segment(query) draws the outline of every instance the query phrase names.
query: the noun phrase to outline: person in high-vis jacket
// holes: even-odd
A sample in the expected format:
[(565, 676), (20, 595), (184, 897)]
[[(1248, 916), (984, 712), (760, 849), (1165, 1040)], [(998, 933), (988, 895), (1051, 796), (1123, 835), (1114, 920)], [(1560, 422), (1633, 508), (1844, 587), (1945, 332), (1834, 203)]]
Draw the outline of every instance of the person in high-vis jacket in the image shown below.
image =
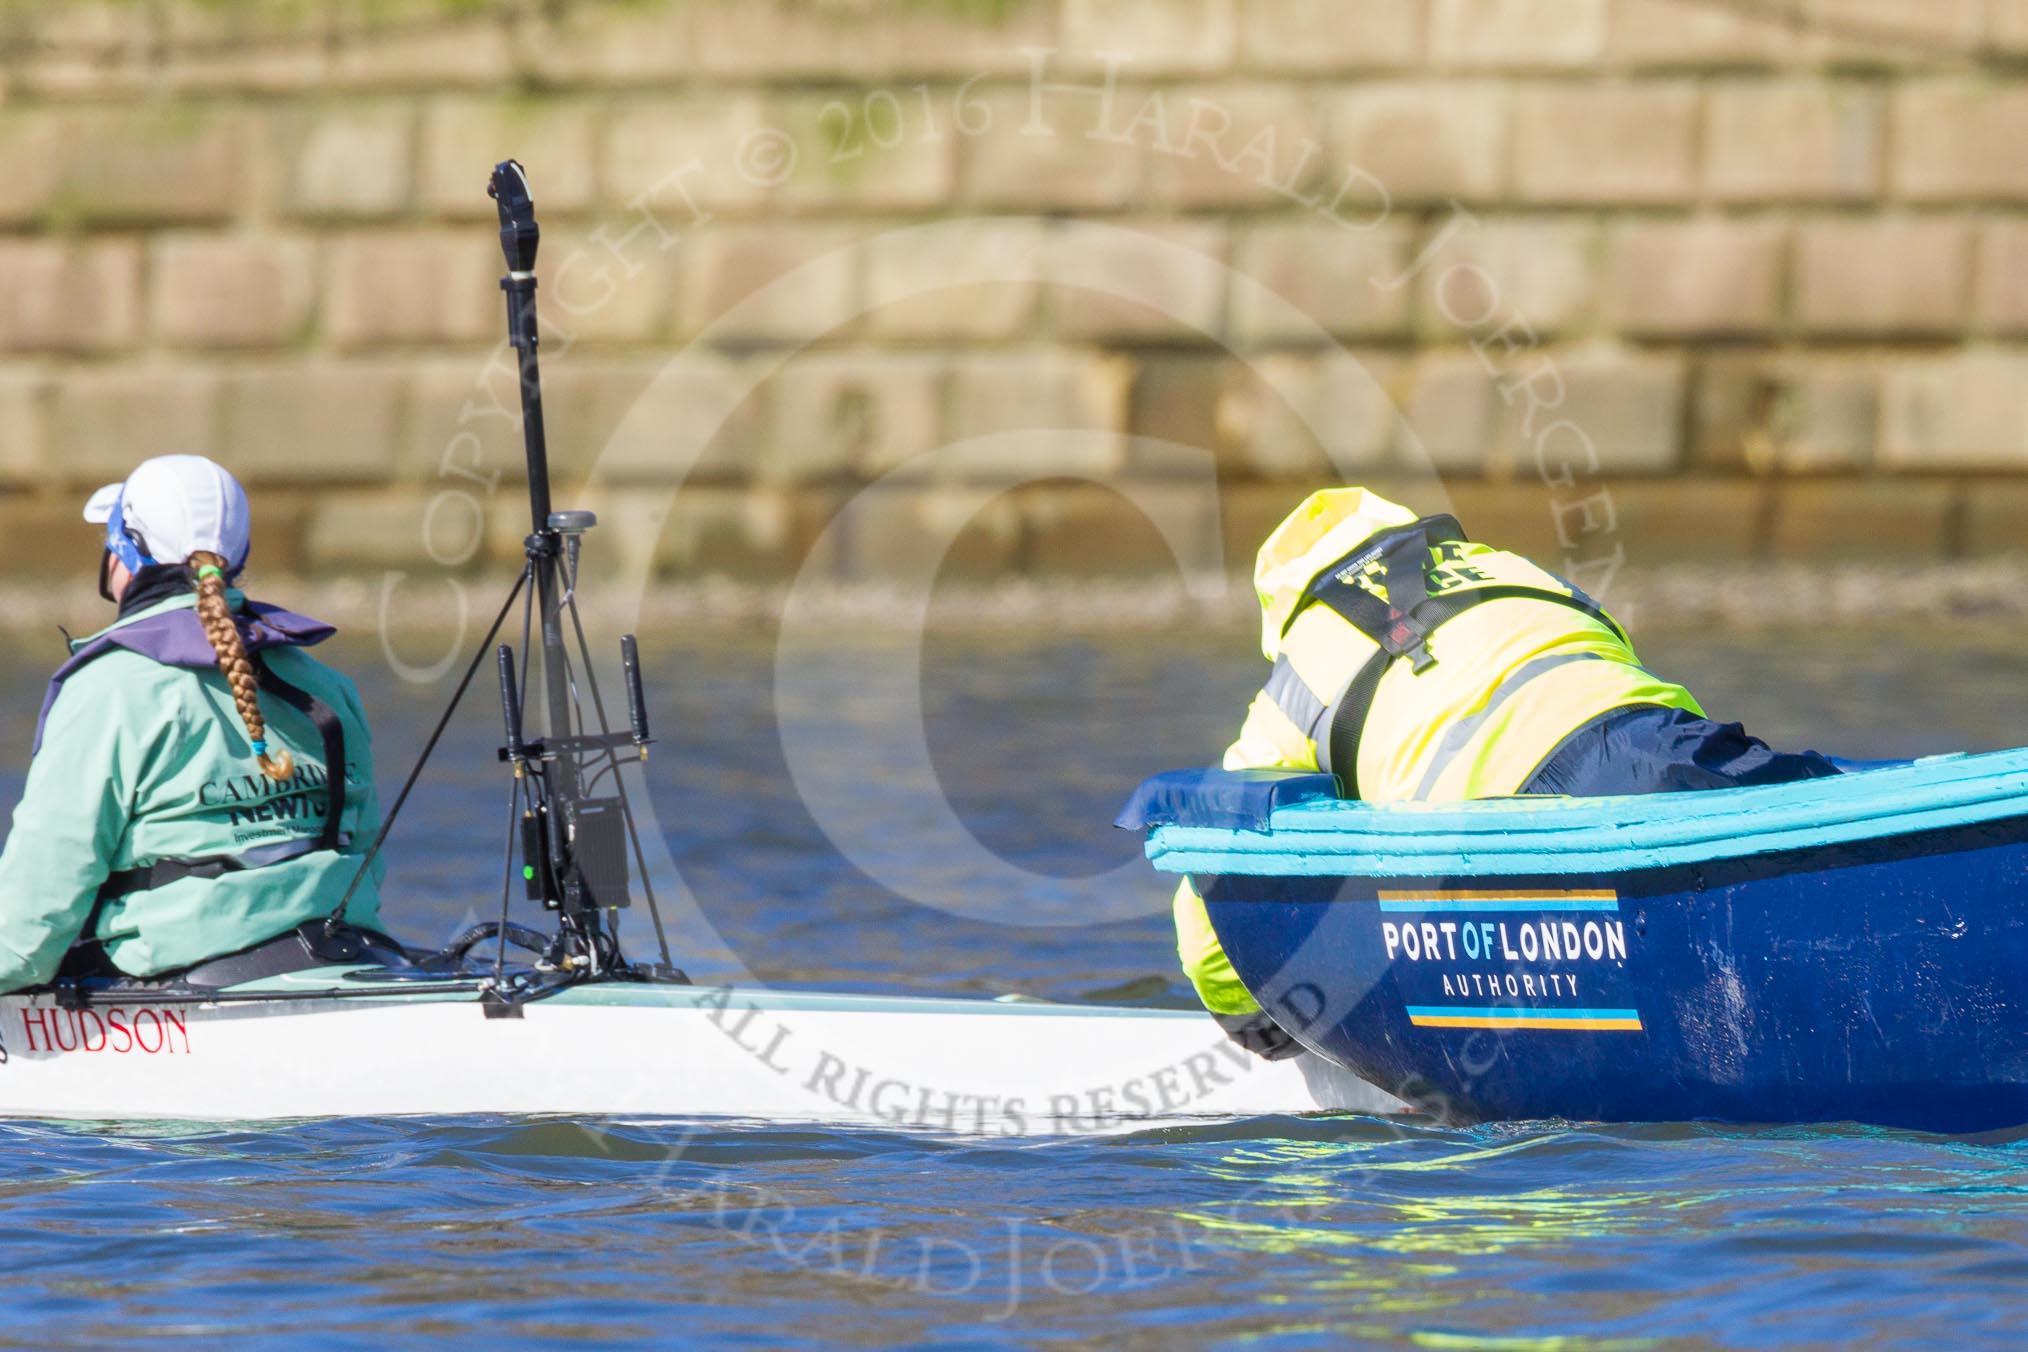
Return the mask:
[[(167, 456), (145, 461), (122, 483), (101, 488), (84, 508), (85, 521), (104, 526), (99, 591), (118, 608), (113, 625), (73, 644), (45, 695), (26, 783), (0, 858), (0, 992), (49, 983), (60, 970), (143, 977), (171, 974), (272, 941), (335, 911), (379, 826), (367, 722), (352, 682), (304, 651), (335, 631), (315, 621), (248, 600), (232, 584), (248, 559), (250, 508), (234, 476), (202, 456)], [(361, 928), (378, 919), (377, 871), (355, 891), (346, 913)]]
[[(1813, 752), (1779, 754), (1735, 724), (1710, 721), (1689, 691), (1644, 669), (1619, 625), (1579, 589), (1521, 557), (1469, 539), (1451, 516), (1422, 517), (1363, 488), (1315, 492), (1272, 532), (1256, 559), (1255, 584), (1262, 610), (1262, 650), (1274, 667), (1222, 762), (1226, 769), (1319, 770), (1337, 775), (1343, 796), (1374, 802), (1447, 801), (1521, 794), (1615, 795), (1786, 782), (1838, 773), (1835, 763)], [(1273, 1059), (1302, 1048), (1264, 1012), (1235, 975), (1211, 927), (1203, 901), (1186, 878), (1176, 893), (1174, 909), (1181, 963), (1203, 1002), (1235, 1041)]]

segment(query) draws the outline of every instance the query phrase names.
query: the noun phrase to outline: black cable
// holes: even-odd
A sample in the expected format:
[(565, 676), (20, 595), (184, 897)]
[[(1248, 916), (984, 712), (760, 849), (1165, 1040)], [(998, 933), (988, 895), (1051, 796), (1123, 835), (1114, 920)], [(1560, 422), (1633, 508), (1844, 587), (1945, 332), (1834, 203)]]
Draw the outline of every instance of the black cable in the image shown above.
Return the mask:
[[(519, 823), (519, 808), (524, 776), (521, 765), (517, 762), (513, 772), (503, 860), (503, 886), (499, 925), (499, 942), (494, 971), (496, 983), (503, 978), (507, 950), (512, 888), (512, 869)], [(532, 862), (525, 866), (532, 868)]]
[(566, 604), (573, 626), (579, 649), (584, 661), (587, 686), (591, 694), (600, 732), (605, 733), (611, 731), (606, 715), (597, 682), (594, 665), (589, 650), (587, 637), (581, 619), (581, 615), (575, 600), (574, 588), (566, 594)]
[[(535, 602), (535, 589), (531, 588), (524, 607), (522, 636), (518, 659), (521, 670), (519, 715), (521, 724), (525, 728), (530, 682), (529, 677), (532, 667), (528, 657), (532, 646), (532, 619)], [(540, 564), (532, 557), (524, 569), (525, 581)], [(548, 730), (551, 737), (556, 736), (556, 730)], [(543, 678), (547, 681), (548, 675), (546, 671)]]
[(493, 640), (529, 578), (529, 570), (524, 568), (476, 652), (474, 657), (401, 788), (344, 894), (325, 922), (325, 933), (332, 936), (345, 921), (346, 910), (387, 839), (409, 796), (480, 666), (488, 654)]
[[(535, 785), (527, 781), (520, 765), (516, 765), (507, 828), (506, 876), (503, 882), (500, 943), (496, 958), (496, 979), (504, 971), (507, 943), (506, 928), (511, 908), (512, 873), (511, 868), (515, 837), (519, 827), (520, 798), (524, 790), (528, 793), (532, 812), (534, 803)], [(517, 725), (525, 727), (528, 692), (528, 655), (531, 638), (531, 620), (535, 591), (531, 588), (524, 596), (522, 645), (516, 660), (520, 670), (515, 717)], [(523, 577), (527, 578), (537, 564), (532, 558), (524, 568)], [(541, 862), (546, 888), (548, 857), (546, 849)], [(535, 862), (523, 860), (525, 865), (533, 867)]]
[(590, 776), (586, 782), (585, 790), (588, 795), (594, 792), (609, 775), (614, 775), (623, 765), (616, 752), (609, 752), (605, 753), (605, 759)]
[(622, 814), (633, 848), (644, 894), (664, 965), (673, 967), (673, 961), (659, 907), (650, 883), (648, 866), (629, 799), (622, 788), (619, 798)]

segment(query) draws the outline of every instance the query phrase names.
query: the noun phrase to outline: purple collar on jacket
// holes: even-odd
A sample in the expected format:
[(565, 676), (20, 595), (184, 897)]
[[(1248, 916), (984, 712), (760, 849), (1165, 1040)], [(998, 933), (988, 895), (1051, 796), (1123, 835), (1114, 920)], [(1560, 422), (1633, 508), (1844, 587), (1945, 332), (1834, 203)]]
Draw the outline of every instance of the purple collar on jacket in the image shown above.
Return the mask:
[[(51, 677), (38, 718), (32, 753), (39, 753), (47, 717), (67, 678), (91, 661), (118, 647), (169, 665), (199, 670), (216, 669), (217, 659), (193, 606), (163, 611), (108, 630), (86, 641)], [(322, 642), (336, 633), (335, 627), (268, 604), (249, 602), (235, 616), (249, 654), (276, 647), (308, 647)]]

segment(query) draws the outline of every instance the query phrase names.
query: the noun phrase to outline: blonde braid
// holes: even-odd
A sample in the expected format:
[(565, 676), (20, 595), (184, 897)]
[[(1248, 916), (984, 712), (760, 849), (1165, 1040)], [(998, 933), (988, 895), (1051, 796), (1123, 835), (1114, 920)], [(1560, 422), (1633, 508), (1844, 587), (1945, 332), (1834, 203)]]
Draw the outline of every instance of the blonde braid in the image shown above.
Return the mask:
[(272, 781), (286, 781), (294, 774), (293, 756), (285, 748), (270, 754), (266, 744), (266, 723), (258, 704), (256, 676), (226, 598), (225, 559), (210, 552), (196, 552), (186, 562), (196, 575), (196, 611), (217, 659), (219, 670), (229, 683), (239, 713), (258, 755), (258, 764)]

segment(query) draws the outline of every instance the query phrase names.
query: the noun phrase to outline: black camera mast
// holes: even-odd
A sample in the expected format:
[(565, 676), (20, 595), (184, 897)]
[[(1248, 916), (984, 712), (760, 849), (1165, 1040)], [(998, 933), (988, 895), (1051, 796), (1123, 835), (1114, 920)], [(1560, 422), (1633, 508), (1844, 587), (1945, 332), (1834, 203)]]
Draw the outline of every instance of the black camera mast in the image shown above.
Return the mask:
[[(487, 191), (496, 202), (507, 271), (500, 284), (506, 296), (509, 341), (517, 355), (531, 521), (525, 552), (523, 643), (519, 656), (505, 643), (496, 650), (506, 735), (500, 758), (513, 766), (516, 789), (509, 812), (516, 818), (526, 895), (557, 914), (559, 930), (551, 961), (588, 976), (633, 972), (617, 943), (617, 912), (629, 905), (629, 855), (636, 861), (665, 966), (670, 955), (620, 768), (625, 754), (645, 760), (650, 739), (635, 636), (623, 635), (620, 651), (630, 727), (623, 733), (609, 729), (575, 595), (583, 537), (597, 522), (590, 511), (553, 511), (539, 371), (535, 264), (541, 234), (524, 168), (511, 158), (495, 166)], [(548, 718), (545, 737), (531, 741), (523, 737), (531, 618), (539, 632), (540, 673)], [(568, 616), (597, 728), (587, 729), (563, 626)], [(509, 934), (510, 879), (500, 921), (500, 966)], [(593, 796), (605, 777), (611, 776), (610, 797)]]
[[(487, 939), (497, 940), (494, 996), (511, 1004), (505, 953), (510, 943), (537, 953), (537, 970), (552, 979), (683, 980), (674, 967), (621, 768), (626, 760), (645, 760), (650, 737), (635, 635), (624, 635), (620, 646), (629, 728), (617, 733), (609, 726), (575, 596), (583, 538), (597, 523), (592, 511), (553, 511), (539, 368), (535, 265), (541, 235), (525, 170), (512, 159), (496, 164), (487, 187), (499, 213), (509, 343), (517, 352), (531, 528), (524, 542), (524, 566), (392, 805), (347, 892), (326, 922), (326, 937), (338, 938), (350, 899), (363, 880), (518, 597), (523, 610), (520, 650), (503, 642), (494, 650), (506, 733), (498, 758), (514, 768), (500, 920), (475, 927), (453, 941), (438, 958), (458, 961)], [(643, 967), (629, 961), (618, 944), (618, 912), (630, 906), (630, 860), (637, 866), (662, 963)], [(525, 897), (556, 915), (557, 930), (550, 936), (510, 922), (515, 858), (519, 857)], [(547, 719), (541, 737), (525, 736), (527, 689), (539, 676)], [(580, 671), (591, 706), (591, 727), (579, 691)]]

